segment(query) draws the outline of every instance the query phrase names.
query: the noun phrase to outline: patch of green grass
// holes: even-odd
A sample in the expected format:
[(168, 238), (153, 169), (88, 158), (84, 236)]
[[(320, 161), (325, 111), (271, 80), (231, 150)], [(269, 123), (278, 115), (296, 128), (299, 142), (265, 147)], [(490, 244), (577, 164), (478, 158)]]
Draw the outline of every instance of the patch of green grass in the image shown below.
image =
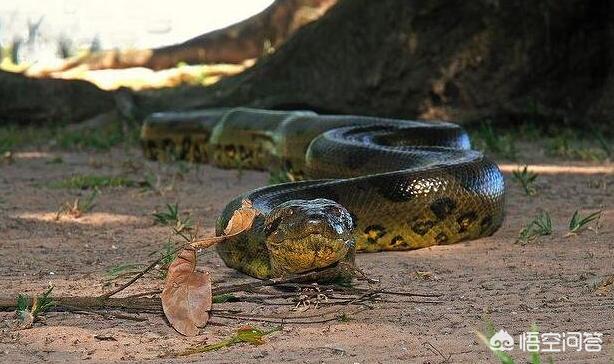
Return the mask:
[(55, 132), (55, 142), (58, 147), (62, 149), (73, 150), (90, 149), (103, 151), (121, 143), (129, 143), (134, 144), (139, 138), (132, 129), (125, 131), (120, 122), (114, 122), (100, 128), (79, 130), (60, 129)]
[(607, 157), (612, 157), (612, 149), (611, 145), (612, 145), (611, 141), (609, 142), (605, 139), (602, 133), (598, 132), (594, 132), (595, 138), (597, 139), (598, 143), (603, 151), (604, 151)]
[(513, 176), (521, 185), (526, 195), (530, 196), (535, 194), (536, 190), (533, 185), (535, 181), (538, 176), (537, 174), (529, 171), (528, 166), (524, 165), (523, 169), (520, 169), (513, 171)]
[(215, 303), (219, 303), (234, 302), (238, 301), (238, 299), (235, 295), (228, 293), (224, 294), (222, 294), (213, 296), (212, 302)]
[(551, 235), (553, 231), (551, 218), (548, 212), (542, 212), (534, 218), (529, 224), (520, 231), (517, 241), (523, 244), (525, 244), (536, 239), (537, 237)]
[(51, 187), (56, 188), (81, 189), (86, 189), (110, 187), (132, 187), (137, 185), (137, 182), (118, 176), (113, 177), (109, 176), (85, 175), (76, 175), (69, 178), (51, 183)]
[(115, 121), (99, 127), (93, 128), (85, 128), (78, 130), (62, 125), (54, 125), (39, 127), (20, 127), (13, 125), (0, 127), (0, 153), (26, 146), (49, 146), (67, 150), (81, 150), (85, 149), (102, 150), (107, 150), (114, 146), (122, 143), (131, 145), (135, 145), (138, 141), (139, 135), (139, 128), (135, 125), (125, 124), (119, 121)]
[(177, 203), (173, 204), (167, 204), (166, 206), (167, 210), (165, 211), (152, 214), (154, 218), (155, 223), (168, 226), (173, 226), (176, 233), (179, 233), (185, 230), (188, 230), (192, 228), (193, 224), (189, 216), (182, 217), (179, 211), (178, 204)]
[(10, 151), (21, 145), (37, 143), (43, 140), (43, 133), (38, 129), (31, 127), (18, 127), (12, 125), (0, 127), (0, 154)]
[(30, 299), (27, 295), (19, 294), (17, 298), (17, 317), (27, 326), (31, 326), (34, 321), (41, 315), (50, 309), (55, 306), (55, 304), (51, 296), (53, 286), (50, 286), (45, 292), (35, 297), (32, 302), (32, 308), (29, 307)]
[(235, 334), (228, 338), (212, 344), (198, 346), (189, 348), (177, 355), (182, 356), (213, 351), (228, 347), (242, 343), (247, 343), (253, 345), (259, 345), (264, 344), (264, 336), (277, 331), (281, 331), (281, 327), (276, 327), (267, 331), (262, 330), (249, 326), (244, 326), (237, 330)]
[(517, 149), (515, 143), (515, 137), (508, 133), (501, 133), (494, 130), (490, 122), (483, 122), (474, 134), (474, 138), (478, 147), (479, 148), (511, 160), (517, 160)]
[(168, 268), (178, 255), (178, 251), (176, 251), (176, 247), (174, 243), (169, 240), (164, 246), (161, 251), (162, 258), (159, 264), (161, 274), (161, 278), (165, 278), (167, 274)]
[(595, 139), (597, 140), (599, 147), (586, 146), (586, 141), (584, 141), (576, 134), (572, 131), (564, 131), (559, 134), (547, 140), (545, 152), (549, 156), (575, 160), (596, 161), (603, 161), (609, 156), (611, 152), (608, 144), (604, 137), (600, 134), (595, 134)]
[(569, 226), (569, 231), (572, 233), (579, 233), (588, 226), (592, 221), (599, 220), (601, 216), (602, 211), (598, 211), (590, 214), (584, 217), (580, 215), (578, 210), (576, 210), (573, 215), (570, 221)]
[(75, 199), (73, 203), (67, 202), (60, 207), (56, 216), (56, 220), (58, 220), (62, 214), (66, 214), (74, 218), (78, 218), (91, 211), (95, 205), (95, 201), (99, 193), (99, 189), (94, 189), (83, 201), (79, 198)]
[(106, 280), (113, 280), (118, 278), (122, 276), (136, 274), (141, 270), (142, 264), (134, 263), (121, 263), (117, 265), (110, 267), (106, 272)]
[(351, 317), (345, 313), (344, 313), (340, 315), (339, 316), (337, 319), (339, 322), (349, 322), (354, 319)]
[[(169, 265), (174, 261), (178, 254), (176, 245), (169, 239), (160, 250), (152, 252), (149, 256), (161, 255), (156, 267), (159, 271), (159, 278), (165, 279), (166, 277)], [(126, 262), (110, 267), (106, 272), (106, 280), (109, 281), (114, 280), (120, 277), (134, 275), (138, 273), (143, 269), (144, 265), (138, 263)]]

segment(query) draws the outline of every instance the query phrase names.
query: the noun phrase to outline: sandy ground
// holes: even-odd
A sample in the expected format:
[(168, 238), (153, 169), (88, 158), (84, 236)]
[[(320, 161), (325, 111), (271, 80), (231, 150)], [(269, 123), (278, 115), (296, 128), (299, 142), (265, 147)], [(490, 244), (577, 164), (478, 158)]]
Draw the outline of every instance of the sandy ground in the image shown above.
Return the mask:
[[(516, 336), (536, 324), (542, 332), (590, 331), (603, 333), (603, 351), (596, 353), (570, 351), (552, 355), (555, 362), (605, 363), (614, 361), (614, 285), (603, 285), (614, 273), (614, 165), (610, 163), (593, 164), (550, 160), (539, 157), (538, 195), (527, 198), (509, 174), (514, 167), (503, 163), (508, 185), (507, 217), (501, 229), (494, 236), (476, 241), (409, 252), (362, 254), (357, 259), (359, 266), (389, 289), (443, 294), (438, 304), (418, 303), (403, 297), (386, 297), (390, 302), (373, 302), (370, 310), (349, 315), (349, 320), (314, 324), (284, 325), (282, 330), (269, 335), (262, 346), (241, 345), (184, 358), (169, 358), (164, 355), (204, 342), (222, 340), (247, 322), (215, 317), (198, 338), (181, 338), (160, 315), (142, 314), (143, 322), (85, 313), (51, 312), (31, 329), (13, 329), (14, 312), (0, 312), (0, 362), (135, 361), (149, 359), (157, 361), (258, 362), (344, 362), (348, 363), (395, 362), (439, 363), (495, 362), (494, 356), (476, 337), (475, 332), (484, 330), (486, 316), (498, 327)], [(151, 214), (176, 201), (211, 233), (218, 212), (233, 195), (267, 183), (266, 173), (226, 171), (203, 165), (180, 173), (181, 168), (142, 161), (139, 151), (118, 149), (108, 153), (16, 153), (14, 163), (0, 165), (0, 296), (13, 298), (19, 293), (41, 293), (50, 282), (55, 286), (54, 295), (97, 295), (104, 291), (105, 270), (122, 262), (148, 262), (150, 253), (160, 249), (168, 237), (168, 228), (154, 224)], [(89, 192), (49, 187), (49, 182), (77, 174), (120, 175), (142, 181), (147, 174), (160, 177), (158, 192), (137, 187), (103, 188), (92, 211), (77, 219), (65, 216), (55, 221), (56, 210), (63, 204)], [(541, 209), (551, 211), (555, 233), (526, 245), (514, 244), (519, 231)], [(225, 267), (212, 249), (199, 258), (199, 265), (211, 272), (216, 285), (247, 281), (243, 275)], [(565, 238), (568, 222), (575, 209), (586, 212), (604, 209), (597, 233), (590, 230)], [(236, 304), (232, 307), (254, 314), (301, 315), (290, 311), (287, 306), (266, 306), (255, 304)], [(150, 276), (129, 289), (126, 294), (160, 288), (163, 281)], [(516, 348), (512, 353), (519, 363), (526, 362), (529, 355)], [(301, 314), (322, 314), (331, 308), (324, 307)], [(272, 324), (252, 322), (257, 327), (271, 329)], [(51, 164), (53, 157), (62, 157), (63, 163)]]

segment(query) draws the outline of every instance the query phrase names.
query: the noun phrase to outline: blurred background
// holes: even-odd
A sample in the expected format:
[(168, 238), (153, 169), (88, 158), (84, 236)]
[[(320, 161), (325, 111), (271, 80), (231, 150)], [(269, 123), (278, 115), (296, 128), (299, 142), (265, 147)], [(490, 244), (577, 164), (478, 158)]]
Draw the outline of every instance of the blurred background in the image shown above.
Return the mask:
[(252, 0), (248, 1), (236, 0), (180, 0), (156, 3), (154, 7), (150, 1), (94, 0), (85, 2), (74, 0), (52, 0), (48, 1), (25, 0), (14, 2), (0, 2), (0, 44), (5, 52), (14, 52), (14, 63), (52, 62), (75, 55), (80, 52), (107, 49), (151, 48), (180, 42), (206, 32), (221, 28), (242, 20), (261, 11), (271, 4), (273, 0)]

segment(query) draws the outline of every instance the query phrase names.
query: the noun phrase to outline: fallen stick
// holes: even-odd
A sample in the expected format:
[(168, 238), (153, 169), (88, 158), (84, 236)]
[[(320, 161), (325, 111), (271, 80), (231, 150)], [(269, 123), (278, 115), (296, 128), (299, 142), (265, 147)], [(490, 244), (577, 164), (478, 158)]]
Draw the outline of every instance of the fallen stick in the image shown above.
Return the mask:
[[(108, 298), (104, 299), (97, 297), (85, 297), (61, 296), (52, 298), (56, 309), (68, 311), (81, 310), (119, 310), (128, 312), (151, 313), (162, 313), (162, 308), (160, 298), (156, 297), (150, 298), (143, 297), (133, 298)], [(17, 297), (0, 297), (0, 311), (11, 311), (17, 309)], [(32, 305), (32, 298), (29, 298), (28, 306)]]

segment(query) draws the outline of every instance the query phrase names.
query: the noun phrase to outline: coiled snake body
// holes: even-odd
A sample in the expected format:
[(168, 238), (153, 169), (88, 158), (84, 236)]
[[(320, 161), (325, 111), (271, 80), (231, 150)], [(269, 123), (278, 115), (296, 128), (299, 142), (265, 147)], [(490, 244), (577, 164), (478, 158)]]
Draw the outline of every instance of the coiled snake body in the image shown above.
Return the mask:
[(218, 245), (217, 250), (227, 265), (259, 278), (273, 277), (319, 269), (344, 260), (352, 260), (355, 251), (406, 250), (479, 238), (494, 233), (501, 224), (504, 216), (504, 182), (497, 165), (477, 151), (471, 151), (467, 133), (456, 124), (397, 120), (358, 116), (317, 115), (311, 112), (286, 112), (239, 108), (192, 112), (152, 114), (144, 123), (141, 137), (146, 156), (152, 159), (182, 158), (229, 168), (275, 169), (284, 171), (298, 181), (262, 187), (239, 196), (227, 205), (218, 220), (217, 235), (221, 234), (236, 209), (247, 199), (260, 212), (251, 229)]

